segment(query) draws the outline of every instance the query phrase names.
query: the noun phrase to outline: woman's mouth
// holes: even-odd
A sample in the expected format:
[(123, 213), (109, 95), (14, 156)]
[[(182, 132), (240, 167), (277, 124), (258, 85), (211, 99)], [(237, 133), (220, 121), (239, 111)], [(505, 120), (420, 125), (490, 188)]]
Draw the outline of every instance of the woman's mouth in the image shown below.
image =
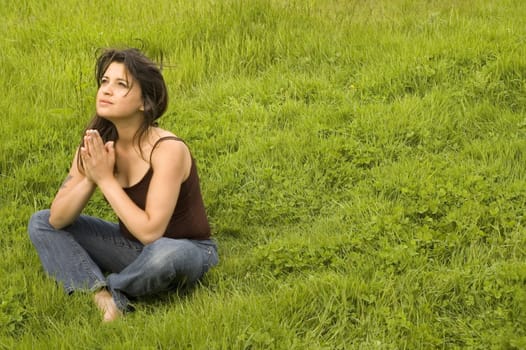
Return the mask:
[(112, 103), (113, 102), (106, 100), (102, 99), (98, 101), (99, 105), (111, 105)]

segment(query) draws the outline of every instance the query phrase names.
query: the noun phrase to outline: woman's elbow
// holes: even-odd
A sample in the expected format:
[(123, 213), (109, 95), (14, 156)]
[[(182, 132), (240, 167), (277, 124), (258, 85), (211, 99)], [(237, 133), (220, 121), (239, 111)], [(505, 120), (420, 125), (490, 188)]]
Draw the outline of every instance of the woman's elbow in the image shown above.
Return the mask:
[(136, 238), (145, 246), (154, 242), (163, 236), (163, 233), (155, 232), (151, 232), (153, 233), (149, 233), (140, 235), (135, 235)]
[(65, 227), (70, 224), (70, 222), (66, 222), (63, 217), (62, 219), (59, 215), (54, 214), (52, 210), (49, 217), (49, 222), (50, 226), (54, 228), (55, 230), (59, 230)]

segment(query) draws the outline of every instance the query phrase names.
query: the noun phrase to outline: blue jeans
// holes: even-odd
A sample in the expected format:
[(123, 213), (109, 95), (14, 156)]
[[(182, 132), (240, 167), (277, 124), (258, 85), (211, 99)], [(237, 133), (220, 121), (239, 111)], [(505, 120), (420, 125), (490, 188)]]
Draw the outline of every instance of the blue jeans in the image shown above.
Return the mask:
[(210, 268), (218, 264), (217, 244), (212, 240), (200, 240), (161, 238), (145, 246), (139, 242), (129, 240), (121, 235), (118, 224), (109, 222), (93, 217), (82, 215), (72, 224), (60, 230), (54, 229), (49, 223), (50, 210), (42, 210), (33, 214), (29, 222), (28, 230), (31, 240), (37, 251), (45, 271), (63, 285), (67, 294), (79, 290), (95, 291), (104, 287), (111, 291), (117, 307), (123, 311), (132, 310), (128, 297), (137, 297), (170, 291), (180, 287), (189, 287), (199, 280)]

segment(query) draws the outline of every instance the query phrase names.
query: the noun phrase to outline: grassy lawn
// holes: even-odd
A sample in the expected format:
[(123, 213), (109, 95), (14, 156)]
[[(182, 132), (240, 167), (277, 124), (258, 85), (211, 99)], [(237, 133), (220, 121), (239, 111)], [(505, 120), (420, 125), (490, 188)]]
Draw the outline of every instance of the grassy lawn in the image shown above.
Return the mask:
[[(0, 233), (0, 349), (340, 349), (526, 349), (526, 163), (526, 7), (522, 0), (360, 0), (92, 1), (0, 0), (0, 96)], [(110, 325), (103, 324), (89, 294), (66, 295), (43, 272), (25, 229), (31, 213), (48, 206), (65, 176), (84, 127), (94, 112), (94, 64), (98, 49), (110, 46), (138, 46), (161, 65), (170, 91), (170, 106), (160, 124), (186, 140), (198, 162), (205, 202), (220, 250), (221, 262), (192, 293), (138, 301), (136, 312)], [(98, 192), (85, 212), (112, 219), (112, 212)]]

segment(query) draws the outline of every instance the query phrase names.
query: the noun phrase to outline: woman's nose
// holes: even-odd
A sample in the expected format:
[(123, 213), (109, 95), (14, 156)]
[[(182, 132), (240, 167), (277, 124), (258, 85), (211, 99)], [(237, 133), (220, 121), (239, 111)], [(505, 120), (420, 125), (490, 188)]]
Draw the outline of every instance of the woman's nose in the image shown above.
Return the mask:
[(112, 93), (111, 87), (110, 87), (108, 83), (107, 85), (102, 85), (101, 88), (101, 92), (105, 95), (111, 95)]

